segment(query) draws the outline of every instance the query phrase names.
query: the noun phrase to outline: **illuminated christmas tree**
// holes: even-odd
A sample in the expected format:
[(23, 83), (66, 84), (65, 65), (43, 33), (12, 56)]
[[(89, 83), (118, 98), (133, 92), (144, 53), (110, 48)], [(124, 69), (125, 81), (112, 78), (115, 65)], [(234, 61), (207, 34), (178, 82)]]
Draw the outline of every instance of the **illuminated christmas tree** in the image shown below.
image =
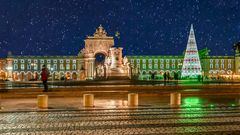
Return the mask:
[(191, 25), (191, 27), (188, 40), (187, 47), (185, 53), (182, 69), (181, 76), (182, 78), (186, 77), (195, 78), (200, 75), (202, 75), (202, 70), (199, 57), (197, 46), (195, 38), (194, 30), (193, 29), (193, 25)]

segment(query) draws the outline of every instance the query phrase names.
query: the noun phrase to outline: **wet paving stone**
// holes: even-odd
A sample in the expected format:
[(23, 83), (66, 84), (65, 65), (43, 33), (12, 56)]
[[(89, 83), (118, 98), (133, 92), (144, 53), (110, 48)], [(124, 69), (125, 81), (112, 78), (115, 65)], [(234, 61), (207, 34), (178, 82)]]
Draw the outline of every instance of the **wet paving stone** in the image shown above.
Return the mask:
[(156, 108), (114, 109), (97, 109), (81, 110), (49, 111), (39, 112), (41, 111), (31, 112), (0, 112), (0, 134), (7, 135), (7, 134), (14, 135), (51, 135), (55, 134), (59, 135), (64, 134), (76, 135), (83, 134), (102, 134), (106, 135), (125, 134), (197, 134), (240, 134), (240, 107), (218, 107), (214, 108), (202, 107), (204, 108), (196, 107), (184, 108)]

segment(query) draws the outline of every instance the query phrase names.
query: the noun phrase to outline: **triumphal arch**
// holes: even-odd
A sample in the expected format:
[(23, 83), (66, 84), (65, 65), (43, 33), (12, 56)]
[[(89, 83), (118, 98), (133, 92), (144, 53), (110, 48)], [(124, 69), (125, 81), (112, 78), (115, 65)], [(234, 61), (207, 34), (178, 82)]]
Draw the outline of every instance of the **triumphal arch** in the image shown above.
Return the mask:
[[(85, 48), (83, 48), (78, 55), (84, 59), (84, 71), (86, 79), (91, 79), (89, 80), (96, 79), (101, 79), (114, 78), (118, 79), (122, 78), (129, 78), (130, 76), (130, 72), (129, 63), (126, 57), (123, 58), (122, 53), (122, 49), (124, 48), (117, 48), (113, 47), (114, 45), (114, 38), (110, 36), (107, 36), (107, 33), (101, 25), (96, 29), (96, 30), (93, 36), (88, 36), (85, 40)], [(98, 60), (98, 55), (101, 55), (103, 58), (103, 60)]]

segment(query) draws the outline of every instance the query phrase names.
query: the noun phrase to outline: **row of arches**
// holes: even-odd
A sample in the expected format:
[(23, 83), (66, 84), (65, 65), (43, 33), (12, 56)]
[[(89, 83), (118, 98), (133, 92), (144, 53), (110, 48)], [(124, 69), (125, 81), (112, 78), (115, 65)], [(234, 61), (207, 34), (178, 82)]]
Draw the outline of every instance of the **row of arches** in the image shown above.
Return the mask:
[(163, 71), (165, 70), (156, 71), (158, 70), (151, 71), (153, 70), (146, 71), (144, 70), (139, 72), (139, 78), (137, 79), (142, 80), (149, 80), (153, 79), (156, 80), (160, 80), (164, 79), (164, 74), (168, 74), (169, 78), (172, 79), (179, 79), (181, 75), (181, 71), (179, 70), (177, 71), (173, 70), (169, 71), (171, 70)]
[[(85, 73), (83, 72), (77, 73), (79, 72), (73, 72), (75, 71), (71, 72), (70, 71), (68, 72), (58, 72), (54, 71), (56, 72), (50, 72), (49, 74), (49, 78), (47, 79), (52, 80), (85, 80)], [(41, 80), (41, 72), (33, 72), (27, 71), (29, 72), (14, 72), (13, 75), (13, 81), (34, 81)]]
[(209, 73), (211, 75), (230, 75), (234, 72), (230, 70), (224, 71), (226, 70), (210, 70)]

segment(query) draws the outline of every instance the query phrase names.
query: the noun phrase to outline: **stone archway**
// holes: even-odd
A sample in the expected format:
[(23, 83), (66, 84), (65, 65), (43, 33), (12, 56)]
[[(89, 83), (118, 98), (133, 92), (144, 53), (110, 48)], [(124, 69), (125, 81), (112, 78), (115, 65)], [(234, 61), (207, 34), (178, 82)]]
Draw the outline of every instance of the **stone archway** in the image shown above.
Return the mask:
[(27, 77), (27, 81), (29, 81), (33, 79), (32, 73), (31, 72), (27, 72), (26, 77)]
[(88, 36), (85, 40), (85, 48), (80, 51), (79, 56), (83, 56), (85, 58), (84, 61), (84, 66), (86, 79), (94, 79), (96, 74), (95, 69), (96, 71), (96, 63), (95, 65), (96, 54), (100, 53), (104, 55), (106, 57), (108, 57), (108, 53), (110, 49), (114, 44), (114, 40), (113, 37), (107, 36), (107, 33), (101, 25), (96, 29), (96, 30), (93, 36)]
[(72, 78), (71, 72), (67, 72), (66, 71), (65, 76), (67, 80), (71, 80), (72, 79), (71, 76)]
[(19, 77), (20, 81), (24, 81), (25, 80), (25, 76), (24, 72), (20, 72)]
[(74, 72), (72, 74), (72, 80), (77, 80), (77, 74), (78, 73)]
[(14, 72), (13, 75), (13, 80), (15, 81), (19, 80), (19, 73), (18, 72)]
[(66, 78), (64, 74), (64, 72), (60, 72), (59, 74), (60, 80), (65, 80)]
[(95, 70), (95, 75), (94, 73), (95, 79), (101, 79), (106, 78), (106, 74), (105, 65), (107, 59), (105, 58), (107, 58), (107, 54), (101, 53), (102, 52), (97, 52), (95, 55), (95, 66), (94, 64)]

